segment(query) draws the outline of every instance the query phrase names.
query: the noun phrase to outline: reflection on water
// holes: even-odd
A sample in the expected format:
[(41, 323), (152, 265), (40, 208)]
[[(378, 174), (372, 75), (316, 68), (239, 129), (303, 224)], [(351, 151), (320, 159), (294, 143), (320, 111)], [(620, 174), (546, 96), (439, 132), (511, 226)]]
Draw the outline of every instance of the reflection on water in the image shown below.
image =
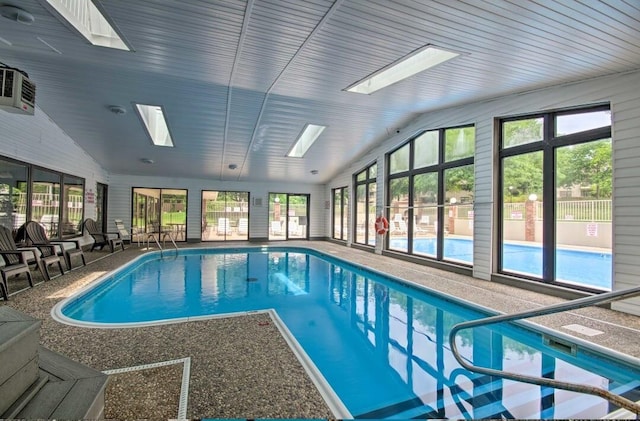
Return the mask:
[[(477, 312), (449, 301), (323, 256), (286, 251), (259, 252), (192, 254), (149, 261), (128, 272), (118, 280), (102, 287), (100, 292), (66, 308), (64, 314), (75, 319), (109, 322), (141, 321), (274, 308), (301, 345), (354, 416), (362, 418), (551, 418), (600, 417), (610, 412), (609, 404), (598, 398), (470, 373), (457, 364), (449, 349), (448, 334), (454, 324), (480, 316)], [(588, 351), (580, 350), (575, 356), (545, 346), (540, 336), (519, 328), (499, 326), (493, 329), (482, 328), (462, 331), (457, 339), (462, 356), (477, 365), (589, 384), (626, 392), (638, 386), (639, 370), (594, 358)]]

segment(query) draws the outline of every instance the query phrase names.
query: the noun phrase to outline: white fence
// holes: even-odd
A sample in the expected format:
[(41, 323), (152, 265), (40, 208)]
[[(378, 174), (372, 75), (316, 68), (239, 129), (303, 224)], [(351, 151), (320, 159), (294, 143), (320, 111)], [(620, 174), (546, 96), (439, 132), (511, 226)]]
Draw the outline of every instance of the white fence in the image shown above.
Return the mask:
[[(556, 201), (556, 220), (586, 222), (611, 222), (612, 218), (612, 200), (607, 200), (564, 201)], [(514, 219), (512, 220), (524, 219), (525, 211), (525, 202), (519, 202), (515, 203), (504, 203), (504, 219)], [(535, 210), (536, 220), (542, 220), (544, 203), (540, 201), (535, 201)]]

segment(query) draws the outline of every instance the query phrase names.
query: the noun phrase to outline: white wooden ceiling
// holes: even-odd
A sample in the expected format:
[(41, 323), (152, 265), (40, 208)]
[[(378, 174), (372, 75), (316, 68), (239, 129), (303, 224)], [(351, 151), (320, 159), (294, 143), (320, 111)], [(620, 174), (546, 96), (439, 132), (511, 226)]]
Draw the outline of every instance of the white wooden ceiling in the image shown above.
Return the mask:
[[(26, 71), (37, 85), (36, 104), (86, 151), (111, 173), (198, 178), (218, 180), (324, 182), (421, 113), (467, 102), (640, 68), (640, 0), (511, 0), (305, 0), (102, 0), (99, 4), (135, 51), (129, 52), (92, 46), (45, 7), (44, 0), (0, 0), (0, 4), (18, 6), (36, 17), (31, 26), (0, 18), (0, 62)], [(344, 91), (346, 87), (427, 43), (463, 54), (453, 60), (368, 96)], [(151, 145), (132, 106), (133, 102), (164, 105), (176, 148), (161, 148)], [(284, 157), (307, 122), (329, 126), (303, 159)], [(128, 113), (119, 116), (109, 111), (111, 105), (124, 106)], [(142, 164), (141, 158), (154, 159), (155, 164)]]

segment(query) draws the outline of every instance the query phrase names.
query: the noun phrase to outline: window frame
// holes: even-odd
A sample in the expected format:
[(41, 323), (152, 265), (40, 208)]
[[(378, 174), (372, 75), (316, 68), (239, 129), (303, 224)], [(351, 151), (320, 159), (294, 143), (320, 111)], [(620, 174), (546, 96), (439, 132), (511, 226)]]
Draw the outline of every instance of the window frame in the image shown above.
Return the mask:
[[(80, 184), (74, 183), (75, 186), (81, 185), (81, 205), (77, 207), (82, 209), (80, 215), (80, 223), (84, 221), (86, 204), (86, 178), (75, 175), (54, 170), (38, 165), (4, 156), (0, 156), (0, 160), (13, 164), (25, 167), (26, 171), (26, 180), (23, 180), (26, 185), (26, 199), (25, 222), (33, 220), (34, 210), (34, 172), (37, 171), (54, 175), (57, 179), (57, 199), (58, 205), (56, 214), (50, 214), (58, 219), (49, 226), (47, 232), (50, 239), (63, 239), (77, 237), (82, 235), (82, 231), (67, 234), (63, 234), (62, 226), (69, 211), (62, 205), (67, 203), (65, 192), (66, 180), (72, 180), (79, 181)], [(79, 228), (80, 225), (75, 228)]]
[[(385, 187), (386, 191), (385, 217), (392, 224), (391, 209), (392, 192), (390, 191), (391, 181), (396, 179), (407, 178), (407, 213), (406, 217), (407, 235), (406, 251), (390, 247), (390, 234), (386, 236), (384, 246), (386, 250), (435, 261), (449, 263), (466, 267), (470, 267), (474, 265), (444, 259), (445, 207), (446, 192), (445, 181), (445, 173), (448, 169), (474, 165), (475, 155), (475, 124), (464, 124), (454, 126), (423, 130), (386, 154), (385, 161), (387, 172)], [(415, 214), (414, 181), (416, 176), (428, 173), (437, 173), (437, 201), (436, 256), (432, 257), (424, 254), (416, 254), (413, 249), (414, 237)], [(446, 131), (454, 129), (464, 129), (467, 128), (474, 128), (474, 153), (470, 156), (448, 161), (445, 160), (446, 154)], [(428, 132), (438, 132), (438, 158), (436, 164), (415, 168), (415, 140)], [(409, 169), (391, 174), (389, 170), (391, 155), (409, 144)], [(475, 179), (473, 189), (475, 191)]]
[[(367, 247), (374, 247), (376, 239), (376, 232), (371, 233), (369, 228), (372, 226), (372, 221), (369, 220), (371, 212), (370, 205), (371, 185), (376, 186), (376, 199), (372, 202), (375, 208), (377, 204), (377, 197), (378, 193), (377, 189), (378, 163), (374, 162), (365, 167), (361, 170), (353, 174), (354, 197), (351, 210), (354, 219), (354, 223), (351, 229), (352, 243)], [(358, 224), (358, 186), (364, 186), (364, 197), (365, 209), (364, 213), (365, 217), (364, 224), (364, 242), (359, 242), (357, 234)], [(374, 243), (371, 245), (370, 236), (373, 235)], [(357, 178), (364, 173), (364, 177), (360, 180)], [(372, 176), (372, 169), (375, 168), (375, 175)]]
[[(349, 226), (348, 215), (348, 202), (349, 190), (348, 186), (344, 186), (331, 189), (332, 195), (331, 214), (332, 228), (331, 235), (332, 239), (343, 241), (347, 241), (348, 239)], [(340, 213), (339, 217), (340, 223), (340, 237), (336, 236), (335, 228), (336, 214), (335, 216), (336, 208), (336, 193), (339, 193), (340, 201)]]
[[(556, 162), (555, 155), (557, 149), (564, 147), (592, 142), (608, 138), (612, 140), (612, 125), (569, 134), (555, 136), (557, 116), (587, 113), (598, 111), (612, 111), (609, 103), (577, 107), (496, 118), (498, 155), (497, 178), (497, 187), (496, 191), (498, 204), (495, 217), (497, 223), (496, 274), (589, 292), (603, 292), (603, 291), (571, 283), (558, 282), (555, 278), (556, 270), (556, 205), (556, 183), (555, 170)], [(504, 205), (507, 199), (504, 194), (504, 182), (503, 175), (505, 158), (508, 158), (535, 152), (542, 152), (543, 166), (542, 170), (543, 184), (542, 203), (550, 203), (554, 206), (543, 206), (542, 241), (542, 277), (537, 277), (504, 270), (504, 259), (502, 250), (505, 242), (504, 216)], [(504, 148), (504, 122), (532, 119), (543, 118), (543, 139), (538, 141)]]

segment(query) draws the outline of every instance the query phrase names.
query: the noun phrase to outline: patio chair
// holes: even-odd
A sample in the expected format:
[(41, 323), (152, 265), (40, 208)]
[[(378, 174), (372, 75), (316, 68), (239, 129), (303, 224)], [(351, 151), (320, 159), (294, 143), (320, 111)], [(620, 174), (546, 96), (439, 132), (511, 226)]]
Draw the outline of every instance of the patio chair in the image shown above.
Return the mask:
[(0, 270), (2, 278), (0, 284), (0, 291), (6, 302), (8, 299), (8, 278), (14, 276), (24, 273), (27, 275), (29, 285), (33, 288), (33, 281), (28, 262), (28, 251), (22, 250), (18, 250), (12, 236), (11, 230), (4, 226), (0, 226), (0, 252), (5, 264)]
[(118, 232), (118, 238), (122, 239), (124, 249), (124, 243), (127, 242), (132, 245), (134, 235), (136, 236), (138, 247), (140, 246), (140, 237), (136, 229), (132, 227), (132, 234), (126, 228), (123, 221), (119, 219), (115, 219), (114, 221), (116, 228)]
[(49, 271), (49, 267), (58, 264), (60, 271), (60, 275), (64, 274), (64, 270), (62, 267), (60, 256), (57, 251), (55, 245), (34, 245), (28, 237), (26, 229), (27, 225), (33, 223), (38, 225), (43, 229), (47, 229), (35, 221), (29, 221), (21, 226), (18, 230), (15, 239), (20, 241), (18, 249), (31, 251), (35, 258), (35, 262), (43, 276), (44, 280), (47, 281), (51, 279)]
[[(54, 252), (59, 256), (63, 257), (65, 261), (68, 270), (72, 270), (72, 259), (75, 257), (80, 257), (83, 266), (86, 266), (86, 260), (79, 240), (52, 241), (48, 239), (45, 229), (42, 225), (34, 221), (30, 221), (25, 224), (25, 232), (27, 243), (36, 247), (53, 247)], [(74, 244), (74, 248), (68, 248), (64, 246)], [(52, 258), (52, 264), (55, 263)]]
[(238, 235), (244, 235), (248, 234), (248, 219), (246, 218), (241, 218), (238, 220), (238, 224), (237, 231)]
[(217, 235), (227, 235), (231, 234), (232, 230), (231, 229), (229, 218), (218, 218), (217, 233)]
[[(84, 222), (84, 228), (91, 237), (93, 238), (94, 242), (92, 245), (91, 250), (92, 251), (96, 249), (102, 250), (105, 246), (109, 246), (110, 251), (113, 253), (116, 247), (120, 245), (124, 251), (124, 245), (121, 239), (115, 238), (110, 237), (111, 233), (103, 232), (98, 226), (97, 222), (91, 218), (87, 218)], [(112, 234), (116, 235), (115, 233)]]
[(271, 221), (271, 231), (272, 235), (283, 235), (281, 222), (279, 221)]

